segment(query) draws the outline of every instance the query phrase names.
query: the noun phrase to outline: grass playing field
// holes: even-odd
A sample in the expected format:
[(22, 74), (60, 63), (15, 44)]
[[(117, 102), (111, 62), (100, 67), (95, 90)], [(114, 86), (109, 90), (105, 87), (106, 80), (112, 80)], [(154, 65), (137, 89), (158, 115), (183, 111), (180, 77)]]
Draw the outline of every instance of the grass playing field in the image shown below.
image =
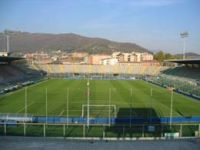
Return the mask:
[[(140, 80), (130, 81), (115, 80), (111, 81), (101, 80), (90, 80), (90, 86), (89, 84), (90, 94), (90, 105), (115, 105), (117, 109), (117, 115), (121, 117), (128, 117), (131, 112), (132, 117), (151, 117), (149, 116), (158, 117), (170, 117), (171, 92), (166, 89), (150, 84)], [(75, 116), (80, 117), (82, 112), (82, 105), (87, 104), (87, 80), (75, 80), (55, 79), (51, 79), (28, 87), (27, 90), (27, 113), (33, 115), (42, 116), (46, 116), (46, 97), (47, 99), (47, 110), (48, 116), (66, 116), (68, 111), (69, 117)], [(25, 112), (25, 90), (24, 88), (14, 92), (1, 96), (0, 97), (0, 113), (16, 113), (20, 114)], [(174, 93), (173, 98), (173, 116), (200, 116), (200, 101), (192, 99), (176, 93)], [(104, 117), (108, 116), (108, 107), (90, 107), (90, 115), (94, 117)], [(114, 116), (114, 111), (111, 106), (111, 115)], [(85, 108), (84, 115), (86, 114), (86, 109)], [(47, 88), (47, 94), (45, 93)]]

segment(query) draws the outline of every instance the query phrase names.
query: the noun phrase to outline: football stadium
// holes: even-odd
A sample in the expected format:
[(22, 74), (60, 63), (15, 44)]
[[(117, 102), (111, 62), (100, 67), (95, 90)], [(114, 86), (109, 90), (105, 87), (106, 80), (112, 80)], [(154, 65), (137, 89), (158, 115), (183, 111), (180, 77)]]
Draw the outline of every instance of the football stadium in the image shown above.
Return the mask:
[(0, 0), (0, 150), (106, 150), (200, 150), (200, 24), (200, 0)]
[(147, 65), (141, 64), (123, 65), (125, 64), (110, 65), (52, 64), (36, 64), (26, 62), (23, 58), (11, 57), (0, 57), (0, 135), (24, 136), (59, 137), (85, 139), (89, 138), (104, 139), (127, 139), (151, 137), (156, 138), (169, 138), (200, 137), (200, 83), (200, 60), (173, 60), (165, 62), (171, 64), (176, 63), (176, 66), (164, 65), (155, 65), (151, 64)]

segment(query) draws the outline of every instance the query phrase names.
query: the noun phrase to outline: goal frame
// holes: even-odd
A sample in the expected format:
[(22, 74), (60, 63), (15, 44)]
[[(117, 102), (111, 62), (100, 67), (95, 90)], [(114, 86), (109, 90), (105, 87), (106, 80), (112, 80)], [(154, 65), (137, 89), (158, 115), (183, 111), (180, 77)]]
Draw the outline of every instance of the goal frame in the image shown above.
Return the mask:
[[(82, 107), (82, 112), (81, 116), (84, 117), (84, 112), (85, 108), (90, 107), (108, 107), (109, 110), (112, 106), (114, 109), (114, 117), (118, 116), (117, 115), (117, 110), (116, 105), (91, 105), (83, 104)], [(108, 117), (110, 118), (110, 114), (108, 114), (109, 116)]]

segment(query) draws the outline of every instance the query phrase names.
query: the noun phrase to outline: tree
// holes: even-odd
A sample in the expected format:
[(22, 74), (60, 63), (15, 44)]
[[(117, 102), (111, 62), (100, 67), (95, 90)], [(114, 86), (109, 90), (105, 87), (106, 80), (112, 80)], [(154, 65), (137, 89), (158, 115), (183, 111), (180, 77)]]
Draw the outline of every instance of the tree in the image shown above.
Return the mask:
[(155, 60), (160, 61), (158, 62), (163, 62), (165, 58), (165, 55), (163, 51), (161, 51), (157, 52), (154, 56)]
[(165, 59), (168, 60), (169, 59), (173, 59), (175, 57), (169, 53), (166, 53), (165, 55)]

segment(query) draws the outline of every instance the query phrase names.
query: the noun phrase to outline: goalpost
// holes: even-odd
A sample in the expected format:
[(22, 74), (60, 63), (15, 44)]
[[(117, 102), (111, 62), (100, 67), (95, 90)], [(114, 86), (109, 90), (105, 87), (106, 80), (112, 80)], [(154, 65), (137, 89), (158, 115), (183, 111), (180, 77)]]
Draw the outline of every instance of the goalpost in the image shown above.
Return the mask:
[[(89, 107), (90, 111), (90, 116), (87, 116), (88, 118), (89, 121), (90, 117), (91, 116), (96, 114), (95, 113), (93, 114), (91, 113), (95, 111), (95, 112), (100, 113), (101, 117), (105, 117), (105, 116), (104, 114), (103, 115), (101, 111), (104, 111), (105, 114), (105, 111), (108, 111), (106, 112), (106, 116), (108, 116), (109, 120), (109, 125), (111, 121), (110, 122), (111, 118), (111, 112), (115, 118), (117, 115), (116, 105), (90, 105), (88, 106), (87, 104), (83, 104), (82, 107), (82, 115), (80, 116), (84, 117), (85, 116), (85, 112), (86, 112), (86, 116), (88, 114), (87, 112)], [(94, 111), (91, 111), (91, 107), (95, 109)], [(87, 108), (87, 110), (84, 109)]]

